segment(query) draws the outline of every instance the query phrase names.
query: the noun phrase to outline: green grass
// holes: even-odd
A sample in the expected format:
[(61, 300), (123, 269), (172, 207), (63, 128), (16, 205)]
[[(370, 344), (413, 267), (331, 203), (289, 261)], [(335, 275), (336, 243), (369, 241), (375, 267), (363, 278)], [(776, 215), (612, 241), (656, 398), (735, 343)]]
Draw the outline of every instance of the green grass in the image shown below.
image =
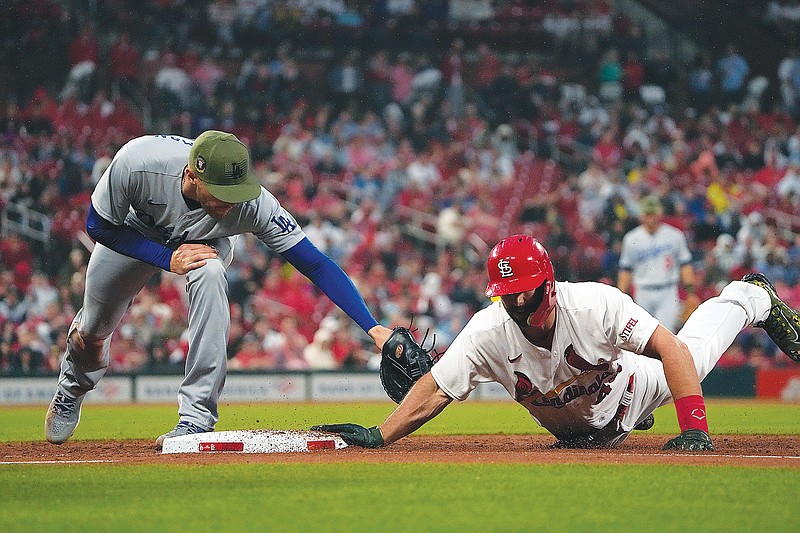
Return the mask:
[[(355, 422), (365, 425), (380, 424), (395, 406), (390, 403), (359, 403), (345, 404), (323, 403), (303, 404), (234, 404), (221, 406), (218, 430), (270, 428), (275, 429), (306, 429), (315, 424), (337, 422)], [(120, 439), (153, 438), (171, 428), (177, 421), (177, 407), (160, 405), (101, 406), (90, 404), (83, 407), (81, 422), (75, 434), (74, 439)], [(466, 402), (452, 404), (438, 417), (419, 430), (417, 434), (532, 434), (545, 432), (537, 427), (525, 410), (512, 402)], [(800, 406), (793, 404), (770, 403), (751, 401), (725, 401), (710, 399), (708, 403), (709, 422), (712, 434), (800, 434)], [(45, 406), (31, 407), (0, 407), (0, 442), (42, 440)], [(678, 430), (674, 409), (670, 404), (656, 411), (656, 424), (651, 433), (673, 434)]]
[[(204, 532), (273, 531), (526, 531), (545, 528), (595, 531), (796, 531), (795, 494), (800, 493), (800, 469), (658, 465), (418, 464), (260, 464), (207, 465), (0, 465), (0, 486), (3, 496), (0, 517), (0, 531), (119, 531)], [(395, 406), (390, 403), (222, 405), (219, 430), (250, 428), (303, 429), (318, 423), (354, 421), (367, 425), (380, 423)], [(75, 439), (154, 438), (177, 421), (177, 406), (102, 406), (86, 404)], [(800, 434), (799, 405), (713, 399), (707, 404), (713, 434)], [(418, 432), (429, 434), (543, 433), (515, 403), (467, 403), (450, 405), (443, 414)], [(0, 441), (42, 441), (44, 406), (0, 409)], [(654, 433), (673, 434), (678, 430), (672, 405), (657, 410)]]
[(797, 471), (657, 466), (497, 465), (332, 464), (328, 465), (276, 464), (189, 466), (17, 466), (0, 468), (0, 486), (6, 487), (0, 519), (1, 531), (180, 531), (184, 532), (269, 531), (531, 531), (539, 529), (590, 531), (791, 531), (796, 519), (792, 496), (800, 491), (800, 475)]

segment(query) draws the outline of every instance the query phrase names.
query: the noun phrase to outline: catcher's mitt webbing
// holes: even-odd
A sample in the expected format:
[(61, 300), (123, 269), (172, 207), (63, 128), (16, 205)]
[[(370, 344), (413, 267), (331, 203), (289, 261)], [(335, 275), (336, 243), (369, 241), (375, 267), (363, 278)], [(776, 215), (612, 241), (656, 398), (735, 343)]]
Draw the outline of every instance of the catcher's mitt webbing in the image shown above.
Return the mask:
[(408, 328), (396, 326), (382, 348), (382, 355), (380, 367), (380, 376), (383, 387), (391, 399), (397, 403), (401, 402), (415, 382), (430, 370), (433, 365), (433, 360), (428, 352), (417, 343), (412, 333)]

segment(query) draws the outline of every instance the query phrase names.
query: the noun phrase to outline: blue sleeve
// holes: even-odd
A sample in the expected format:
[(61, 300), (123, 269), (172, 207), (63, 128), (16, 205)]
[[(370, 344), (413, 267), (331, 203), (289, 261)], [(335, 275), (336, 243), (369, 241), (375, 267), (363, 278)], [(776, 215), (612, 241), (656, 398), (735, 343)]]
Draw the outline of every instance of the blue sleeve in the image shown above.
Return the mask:
[(346, 273), (330, 258), (313, 245), (308, 238), (304, 238), (298, 243), (281, 254), (284, 258), (318, 287), (339, 307), (346, 313), (366, 332), (378, 323), (368, 309), (362, 297)]
[(165, 246), (150, 240), (131, 228), (124, 225), (119, 226), (112, 223), (97, 213), (94, 207), (90, 204), (86, 225), (87, 232), (94, 240), (119, 253), (142, 261), (170, 272), (170, 264), (173, 251)]

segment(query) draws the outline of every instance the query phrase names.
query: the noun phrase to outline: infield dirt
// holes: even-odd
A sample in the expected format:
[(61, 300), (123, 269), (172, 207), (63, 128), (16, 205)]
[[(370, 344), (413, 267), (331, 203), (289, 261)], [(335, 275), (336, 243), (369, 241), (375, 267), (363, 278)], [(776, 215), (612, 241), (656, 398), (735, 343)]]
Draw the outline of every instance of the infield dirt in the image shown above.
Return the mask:
[(370, 450), (353, 447), (304, 453), (251, 454), (229, 452), (178, 454), (162, 454), (154, 449), (151, 440), (137, 440), (71, 441), (59, 446), (44, 442), (0, 443), (0, 462), (38, 463), (43, 462), (99, 462), (129, 465), (164, 464), (297, 463), (452, 463), (543, 464), (576, 463), (605, 464), (648, 464), (749, 466), (779, 468), (800, 468), (800, 436), (738, 435), (716, 435), (713, 440), (718, 451), (701, 453), (665, 452), (660, 450), (668, 435), (632, 435), (621, 447), (614, 450), (565, 450), (549, 448), (555, 439), (547, 436), (515, 435), (482, 435), (478, 436), (410, 436), (384, 449)]

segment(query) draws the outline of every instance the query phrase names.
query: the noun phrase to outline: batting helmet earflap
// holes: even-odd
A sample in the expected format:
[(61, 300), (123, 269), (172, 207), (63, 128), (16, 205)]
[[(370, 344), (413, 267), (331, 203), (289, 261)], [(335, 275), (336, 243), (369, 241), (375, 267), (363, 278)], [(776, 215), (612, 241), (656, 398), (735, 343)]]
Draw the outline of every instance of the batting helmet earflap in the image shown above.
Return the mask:
[(489, 282), (485, 294), (490, 297), (521, 293), (543, 287), (544, 292), (541, 303), (528, 319), (529, 325), (540, 326), (550, 314), (556, 303), (556, 286), (553, 267), (546, 249), (535, 239), (526, 235), (513, 235), (500, 241), (491, 251), (487, 263)]

